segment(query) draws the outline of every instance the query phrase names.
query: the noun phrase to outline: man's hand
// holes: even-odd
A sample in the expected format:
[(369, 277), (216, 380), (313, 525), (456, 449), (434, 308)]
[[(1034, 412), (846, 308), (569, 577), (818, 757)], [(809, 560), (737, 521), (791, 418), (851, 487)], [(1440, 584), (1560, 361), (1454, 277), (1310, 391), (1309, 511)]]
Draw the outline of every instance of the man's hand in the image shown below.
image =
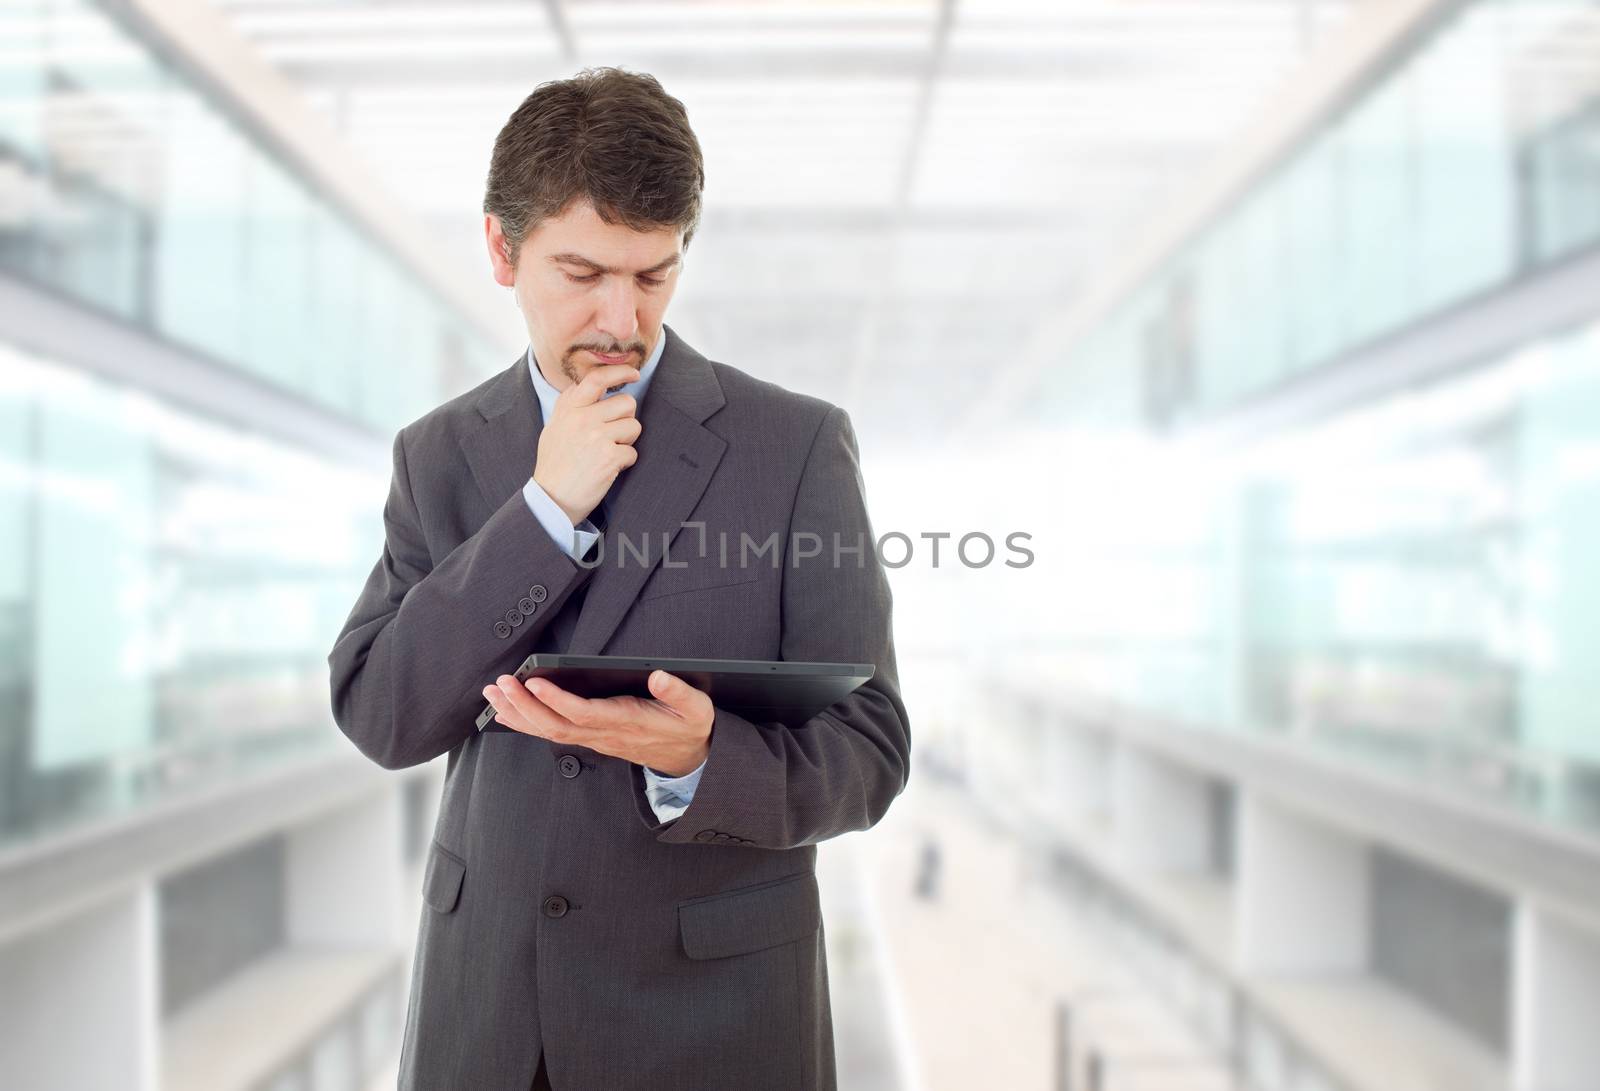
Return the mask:
[(576, 525), (596, 508), (621, 471), (634, 464), (638, 455), (633, 445), (641, 433), (635, 398), (625, 393), (603, 398), (606, 389), (638, 380), (640, 372), (629, 364), (613, 364), (596, 367), (558, 395), (549, 421), (544, 422), (538, 445), (534, 480)]
[(482, 691), (497, 712), (494, 720), (516, 731), (538, 736), (559, 744), (584, 746), (676, 778), (693, 771), (707, 758), (715, 708), (708, 695), (669, 673), (658, 669), (650, 674), (648, 684), (655, 701), (632, 696), (585, 698), (569, 693), (544, 678), (530, 678), (524, 684), (508, 673)]

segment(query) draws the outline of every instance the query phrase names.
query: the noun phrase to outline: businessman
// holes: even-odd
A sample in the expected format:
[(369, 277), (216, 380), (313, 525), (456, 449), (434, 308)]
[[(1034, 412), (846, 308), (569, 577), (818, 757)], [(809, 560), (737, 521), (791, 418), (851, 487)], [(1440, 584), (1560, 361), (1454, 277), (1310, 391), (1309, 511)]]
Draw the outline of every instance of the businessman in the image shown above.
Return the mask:
[[(681, 104), (650, 77), (604, 68), (538, 87), (512, 114), (494, 145), (484, 205), (487, 248), (496, 281), (514, 293), (530, 342), (508, 369), (401, 429), (394, 443), (383, 550), (329, 657), (334, 718), (364, 755), (395, 770), (448, 754), (447, 777), (424, 877), (424, 902), (401, 1062), (400, 1087), (420, 1091), (834, 1088), (835, 1070), (814, 845), (879, 821), (908, 780), (910, 739), (892, 645), (890, 589), (874, 552), (853, 430), (844, 410), (708, 360), (663, 324), (702, 205), (702, 154)], [(653, 673), (649, 697), (583, 698), (509, 674), (530, 652), (872, 662), (873, 680), (798, 727), (742, 719), (677, 677)], [(474, 721), (488, 700), (496, 722), (480, 733)]]

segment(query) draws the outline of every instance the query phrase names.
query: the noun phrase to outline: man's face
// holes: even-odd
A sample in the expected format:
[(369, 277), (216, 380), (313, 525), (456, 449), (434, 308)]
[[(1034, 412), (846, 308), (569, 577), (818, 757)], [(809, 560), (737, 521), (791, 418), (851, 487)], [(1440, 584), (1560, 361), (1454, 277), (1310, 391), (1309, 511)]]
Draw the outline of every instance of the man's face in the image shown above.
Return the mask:
[(576, 201), (557, 216), (542, 221), (525, 237), (514, 269), (505, 259), (504, 240), (497, 217), (485, 216), (486, 235), (497, 282), (512, 289), (525, 318), (535, 358), (547, 380), (559, 390), (575, 383), (596, 366), (623, 363), (639, 368), (652, 351), (678, 280), (682, 258), (682, 236), (678, 228), (664, 227), (641, 232), (622, 224), (605, 224), (588, 201)]

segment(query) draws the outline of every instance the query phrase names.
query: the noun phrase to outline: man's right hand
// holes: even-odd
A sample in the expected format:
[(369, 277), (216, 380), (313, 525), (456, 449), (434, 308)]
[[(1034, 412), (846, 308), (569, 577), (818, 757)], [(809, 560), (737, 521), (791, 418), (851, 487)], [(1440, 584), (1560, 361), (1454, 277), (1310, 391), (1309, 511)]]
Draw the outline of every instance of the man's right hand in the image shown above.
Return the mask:
[(602, 397), (606, 389), (638, 380), (640, 372), (628, 364), (609, 364), (591, 369), (578, 384), (570, 385), (558, 395), (550, 421), (543, 422), (533, 479), (576, 525), (588, 516), (598, 505), (619, 474), (638, 459), (634, 444), (641, 432), (635, 398), (625, 393)]

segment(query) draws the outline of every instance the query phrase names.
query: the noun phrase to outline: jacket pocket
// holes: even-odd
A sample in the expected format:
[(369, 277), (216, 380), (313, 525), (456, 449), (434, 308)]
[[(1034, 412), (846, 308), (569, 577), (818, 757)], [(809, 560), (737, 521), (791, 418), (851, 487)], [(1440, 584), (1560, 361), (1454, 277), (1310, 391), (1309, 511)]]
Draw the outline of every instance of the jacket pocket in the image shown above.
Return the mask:
[(706, 565), (681, 569), (660, 567), (652, 575), (637, 598), (640, 602), (667, 596), (699, 591), (705, 591), (751, 583), (761, 578), (760, 566), (720, 567)]
[(424, 901), (433, 909), (441, 914), (453, 911), (457, 904), (466, 866), (464, 861), (435, 842), (431, 846), (425, 869), (423, 888)]
[(677, 905), (684, 952), (692, 959), (715, 959), (753, 952), (804, 938), (815, 933), (821, 922), (819, 895), (815, 874), (809, 872), (747, 887), (681, 902)]

